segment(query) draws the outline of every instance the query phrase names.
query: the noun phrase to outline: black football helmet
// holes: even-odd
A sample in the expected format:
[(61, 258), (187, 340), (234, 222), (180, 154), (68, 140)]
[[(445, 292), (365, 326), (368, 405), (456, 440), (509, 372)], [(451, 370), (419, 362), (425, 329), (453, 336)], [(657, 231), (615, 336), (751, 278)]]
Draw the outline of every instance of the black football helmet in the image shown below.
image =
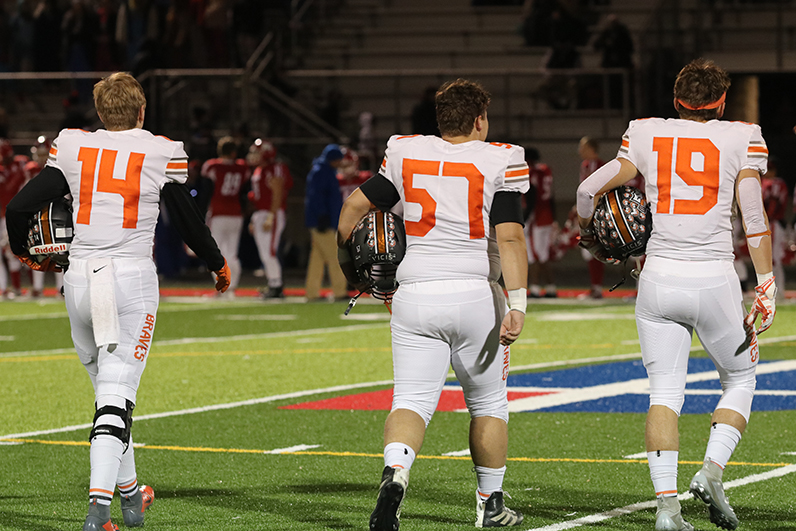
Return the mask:
[(64, 198), (60, 198), (48, 204), (30, 218), (28, 236), (28, 253), (35, 259), (40, 262), (48, 258), (60, 266), (65, 268), (70, 263), (68, 259), (70, 246), (73, 239), (74, 230), (71, 203)]
[(613, 258), (623, 261), (632, 256), (639, 256), (645, 253), (647, 243), (652, 230), (652, 217), (649, 205), (646, 200), (644, 194), (636, 188), (628, 186), (621, 186), (604, 194), (600, 199), (594, 213), (594, 228), (597, 238)]
[(390, 212), (370, 211), (360, 220), (353, 231), (350, 246), (350, 251), (358, 277), (367, 287), (366, 291), (381, 300), (390, 300), (398, 285), (395, 275), (398, 266), (405, 254), (406, 248), (406, 236), (404, 223), (401, 217)]

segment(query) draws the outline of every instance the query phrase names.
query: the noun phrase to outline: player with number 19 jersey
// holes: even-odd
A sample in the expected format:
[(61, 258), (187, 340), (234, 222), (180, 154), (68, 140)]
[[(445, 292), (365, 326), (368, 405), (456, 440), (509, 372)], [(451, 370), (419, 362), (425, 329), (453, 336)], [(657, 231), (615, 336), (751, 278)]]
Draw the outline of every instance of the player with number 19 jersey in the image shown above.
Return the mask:
[(121, 131), (100, 130), (91, 132), (75, 129), (64, 129), (53, 142), (46, 165), (62, 172), (68, 183), (73, 199), (73, 218), (76, 229), (70, 252), (71, 258), (84, 260), (94, 258), (148, 258), (152, 256), (154, 232), (158, 217), (162, 186), (170, 182), (182, 184), (187, 180), (188, 157), (181, 142), (176, 142), (142, 129), (132, 129)]
[(492, 201), (497, 191), (527, 193), (529, 186), (529, 170), (522, 147), (510, 144), (488, 143), (476, 140), (459, 144), (452, 144), (435, 136), (392, 136), (388, 142), (380, 173), (394, 185), (401, 198), (407, 237), (407, 252), (395, 275), (399, 283), (405, 283), (451, 279), (482, 279), (496, 282), (500, 275), (500, 261), (490, 220)]
[(631, 122), (624, 136), (617, 157), (629, 160), (646, 179), (646, 196), (653, 214), (653, 229), (646, 250), (646, 255), (681, 260), (733, 260), (731, 213), (737, 176), (742, 169), (756, 170), (761, 174), (766, 172), (768, 152), (759, 126), (754, 124), (713, 120), (707, 122), (679, 119), (650, 118)]

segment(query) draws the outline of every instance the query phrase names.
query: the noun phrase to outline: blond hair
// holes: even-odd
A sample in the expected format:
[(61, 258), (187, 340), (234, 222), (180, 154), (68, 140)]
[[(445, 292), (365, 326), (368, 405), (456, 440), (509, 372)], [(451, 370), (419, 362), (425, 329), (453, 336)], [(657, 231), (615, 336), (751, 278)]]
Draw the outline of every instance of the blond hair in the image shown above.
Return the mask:
[(135, 128), (137, 125), (140, 109), (147, 104), (143, 89), (137, 80), (129, 74), (124, 72), (117, 72), (101, 80), (95, 84), (93, 92), (95, 107), (102, 121), (109, 130), (122, 130)]

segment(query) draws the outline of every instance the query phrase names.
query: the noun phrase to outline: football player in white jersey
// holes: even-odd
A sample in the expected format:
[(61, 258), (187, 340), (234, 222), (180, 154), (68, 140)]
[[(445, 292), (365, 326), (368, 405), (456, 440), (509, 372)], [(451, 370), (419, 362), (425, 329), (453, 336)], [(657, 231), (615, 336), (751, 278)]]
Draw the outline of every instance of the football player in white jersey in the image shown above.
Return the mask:
[[(582, 241), (598, 258), (605, 258), (605, 251), (594, 238), (592, 217), (598, 197), (641, 173), (646, 179), (646, 195), (653, 217), (653, 229), (646, 248), (647, 260), (640, 279), (635, 312), (643, 359), (649, 377), (650, 403), (646, 426), (646, 443), (651, 477), (659, 503), (655, 530), (690, 530), (694, 528), (682, 518), (677, 497), (678, 419), (684, 400), (689, 351), (694, 330), (718, 370), (723, 392), (713, 414), (703, 467), (690, 482), (690, 491), (709, 506), (711, 522), (726, 529), (735, 529), (739, 522), (724, 493), (721, 475), (748, 422), (755, 388), (755, 371), (759, 356), (757, 335), (770, 327), (774, 319), (776, 286), (772, 270), (771, 237), (762, 198), (760, 178), (766, 171), (768, 152), (758, 124), (721, 121), (730, 80), (726, 72), (708, 60), (698, 59), (683, 67), (674, 84), (674, 104), (681, 119), (648, 119), (631, 121), (616, 158), (598, 170), (579, 186), (577, 198)], [(732, 214), (734, 200), (739, 205), (758, 282), (752, 311), (745, 316), (740, 283), (733, 267)], [(754, 330), (757, 314), (762, 316), (761, 328)]]
[[(388, 142), (385, 157), (379, 173), (356, 190), (344, 203), (338, 229), (338, 243), (342, 253), (341, 266), (346, 262), (347, 241), (357, 222), (373, 207), (386, 211), (400, 203), (404, 211), (407, 240), (406, 254), (395, 275), (400, 285), (393, 299), (391, 326), (394, 369), (394, 400), (384, 429), (384, 468), (377, 503), (370, 520), (370, 530), (397, 530), (400, 506), (407, 486), (410, 468), (422, 445), (426, 428), (436, 408), (450, 365), (460, 381), (471, 417), (470, 447), (478, 482), (476, 512), (476, 527), (498, 527), (520, 525), (523, 515), (504, 506), (502, 488), (507, 452), (508, 406), (506, 384), (509, 367), (509, 345), (517, 339), (523, 327), (526, 307), (527, 263), (520, 196), (528, 190), (529, 171), (521, 146), (487, 142), (489, 93), (478, 84), (461, 79), (444, 84), (436, 94), (437, 119), (442, 136), (393, 136)], [(508, 305), (498, 281), (501, 269), (510, 300)]]
[(143, 130), (146, 100), (140, 84), (127, 73), (116, 73), (98, 82), (93, 90), (97, 113), (107, 129), (91, 132), (65, 128), (53, 143), (45, 168), (17, 194), (8, 206), (9, 239), (13, 252), (35, 270), (56, 270), (49, 258), (39, 262), (27, 254), (28, 218), (51, 201), (71, 193), (73, 200), (74, 237), (64, 280), (65, 299), (70, 321), (74, 345), (94, 387), (96, 412), (91, 432), (89, 508), (83, 531), (111, 531), (119, 528), (110, 521), (110, 505), (116, 487), (120, 492), (124, 522), (128, 526), (144, 525), (144, 513), (155, 497), (152, 489), (137, 482), (131, 427), (139, 380), (145, 367), (154, 331), (159, 297), (157, 272), (152, 258), (154, 233), (161, 197), (185, 242), (216, 274), (216, 290), (225, 291), (230, 283), (230, 271), (185, 185), (189, 161), (182, 144)]

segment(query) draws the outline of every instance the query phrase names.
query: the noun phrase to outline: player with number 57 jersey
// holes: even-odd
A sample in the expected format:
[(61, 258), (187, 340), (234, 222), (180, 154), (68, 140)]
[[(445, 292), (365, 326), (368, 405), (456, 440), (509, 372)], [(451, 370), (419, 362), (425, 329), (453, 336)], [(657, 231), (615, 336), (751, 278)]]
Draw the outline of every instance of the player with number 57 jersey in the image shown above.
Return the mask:
[[(407, 238), (407, 254), (399, 266), (396, 277), (400, 283), (446, 279), (481, 278), (496, 282), (501, 274), (494, 236), (490, 231), (490, 213), (495, 192), (515, 192), (524, 194), (529, 189), (529, 170), (522, 147), (510, 144), (479, 142), (452, 144), (438, 137), (417, 135), (408, 137), (393, 136), (388, 142), (380, 173), (393, 184), (402, 198)], [(455, 253), (456, 259), (452, 261), (448, 253)]]

